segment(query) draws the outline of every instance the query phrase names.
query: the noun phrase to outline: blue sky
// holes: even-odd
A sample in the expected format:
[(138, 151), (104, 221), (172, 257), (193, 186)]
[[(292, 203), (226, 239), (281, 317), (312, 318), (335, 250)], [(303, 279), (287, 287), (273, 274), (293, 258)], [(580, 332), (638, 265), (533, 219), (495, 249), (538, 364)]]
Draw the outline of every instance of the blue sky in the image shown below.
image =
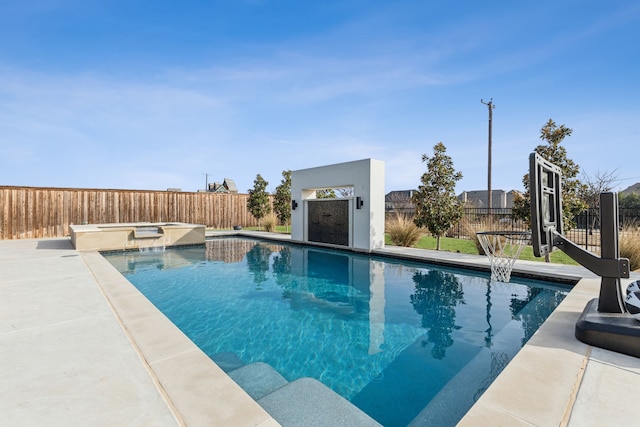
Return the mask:
[(251, 188), (258, 173), (268, 181), (270, 192), (280, 183), (281, 172), (368, 158), (386, 162), (386, 191), (416, 188), (425, 169), (420, 155), (431, 154), (435, 144), (442, 141), (462, 177), (456, 191), (487, 189), (487, 107), (479, 101), (494, 98), (492, 189), (521, 189), (529, 154), (540, 142), (540, 129), (550, 118), (575, 130), (564, 144), (570, 156), (589, 175), (615, 171), (618, 191), (640, 180), (640, 2), (615, 0), (463, 1), (407, 1), (347, 0), (338, 1), (244, 0), (225, 1), (43, 0), (3, 1), (0, 9), (0, 185), (141, 189), (183, 188), (186, 192), (204, 188), (206, 182), (234, 179), (242, 193)]

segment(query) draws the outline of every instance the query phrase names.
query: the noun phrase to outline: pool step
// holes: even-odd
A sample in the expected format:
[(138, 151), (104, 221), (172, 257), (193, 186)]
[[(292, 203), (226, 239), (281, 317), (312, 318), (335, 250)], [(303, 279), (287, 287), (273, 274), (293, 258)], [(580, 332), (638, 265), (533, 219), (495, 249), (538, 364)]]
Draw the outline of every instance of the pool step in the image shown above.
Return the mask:
[(271, 366), (266, 363), (258, 362), (245, 365), (234, 353), (218, 353), (211, 358), (222, 369), (278, 422), (284, 427), (313, 426), (323, 427), (372, 426), (381, 426), (377, 422), (351, 403), (317, 380), (310, 378), (301, 378), (290, 383)]
[(270, 415), (284, 427), (311, 426), (325, 427), (354, 426), (381, 426), (378, 423), (354, 405), (317, 380), (310, 378), (300, 378), (269, 394), (257, 401)]
[(228, 372), (229, 377), (235, 381), (239, 385), (256, 401), (268, 394), (287, 385), (288, 381), (277, 372), (271, 365), (261, 362), (256, 362)]
[(239, 357), (235, 353), (231, 352), (223, 352), (215, 354), (210, 358), (226, 373), (228, 373), (245, 365)]

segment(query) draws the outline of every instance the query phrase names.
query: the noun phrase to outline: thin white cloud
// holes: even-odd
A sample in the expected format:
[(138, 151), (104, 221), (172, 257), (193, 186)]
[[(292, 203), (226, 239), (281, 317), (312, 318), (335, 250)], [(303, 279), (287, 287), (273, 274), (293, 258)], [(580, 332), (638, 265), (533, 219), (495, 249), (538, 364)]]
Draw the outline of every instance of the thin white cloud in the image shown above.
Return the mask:
[(221, 67), (191, 70), (172, 70), (168, 77), (172, 82), (182, 81), (194, 86), (207, 85), (209, 90), (231, 99), (248, 100), (257, 98), (280, 104), (310, 104), (338, 99), (351, 95), (370, 96), (381, 95), (408, 89), (446, 84), (450, 78), (431, 70), (418, 63), (412, 63), (406, 59), (396, 55), (352, 58), (342, 58), (334, 56), (305, 55), (289, 53), (266, 59), (243, 61)]
[[(229, 112), (224, 103), (207, 93), (162, 83), (126, 82), (86, 75), (58, 76), (4, 68), (0, 73), (0, 145), (7, 148), (0, 161), (1, 177), (4, 183), (36, 185), (36, 182), (25, 182), (20, 180), (48, 171), (49, 183), (37, 182), (41, 185), (58, 185), (65, 186), (82, 185), (83, 179), (78, 179), (87, 167), (103, 177), (110, 175), (126, 176), (119, 172), (115, 174), (109, 171), (109, 166), (118, 170), (134, 168), (136, 164), (154, 163), (158, 169), (179, 159), (178, 155), (190, 150), (203, 154), (216, 151), (216, 144), (228, 130)], [(129, 167), (123, 159), (134, 159)], [(133, 181), (128, 187), (138, 185)]]
[(0, 93), (12, 102), (0, 103), (0, 114), (11, 119), (9, 123), (15, 128), (24, 120), (23, 126), (26, 131), (28, 126), (58, 128), (67, 126), (75, 132), (84, 132), (88, 135), (108, 129), (109, 133), (144, 132), (152, 135), (155, 128), (183, 127), (180, 122), (193, 120), (188, 117), (194, 115), (199, 117), (212, 115), (208, 121), (215, 120), (215, 112), (222, 115), (225, 107), (220, 101), (205, 93), (167, 85), (163, 83), (151, 84), (131, 83), (90, 76), (69, 76), (61, 77), (21, 71), (0, 73)]

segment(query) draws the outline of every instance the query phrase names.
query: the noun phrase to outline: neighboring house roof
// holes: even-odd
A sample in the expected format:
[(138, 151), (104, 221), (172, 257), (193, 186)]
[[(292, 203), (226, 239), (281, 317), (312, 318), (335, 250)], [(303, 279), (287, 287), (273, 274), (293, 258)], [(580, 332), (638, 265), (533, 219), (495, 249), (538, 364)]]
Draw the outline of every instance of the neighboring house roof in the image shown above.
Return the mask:
[(385, 195), (385, 202), (405, 202), (410, 201), (413, 194), (414, 190), (400, 190), (396, 191), (391, 191)]
[[(487, 204), (488, 194), (487, 190), (477, 190), (473, 191), (464, 191), (457, 196), (462, 203), (469, 203), (480, 208), (486, 208)], [(513, 207), (513, 194), (518, 191), (513, 190), (506, 192), (503, 190), (497, 189), (492, 191), (492, 208), (509, 208)]]
[[(385, 202), (387, 209), (402, 208), (407, 208), (413, 206), (411, 200), (413, 195), (416, 190), (400, 190), (388, 192), (385, 196)], [(486, 207), (487, 199), (487, 190), (478, 190), (474, 191), (464, 191), (457, 196), (460, 201), (464, 203), (469, 203), (478, 207)], [(493, 208), (511, 208), (513, 205), (513, 195), (518, 192), (514, 190), (506, 192), (502, 189), (492, 190), (492, 200)]]
[(224, 187), (222, 183), (216, 182), (212, 183), (209, 183), (209, 187), (208, 191), (210, 192), (219, 193), (228, 193), (228, 190)]
[(226, 177), (222, 183), (219, 182), (209, 183), (208, 191), (218, 193), (228, 193), (237, 194), (238, 192), (237, 187), (234, 180), (227, 178)]
[(415, 208), (411, 200), (415, 190), (401, 190), (397, 191), (391, 191), (385, 195), (385, 208), (387, 211), (400, 210), (410, 210)]
[(231, 179), (227, 178), (225, 178), (223, 184), (223, 185), (230, 193), (234, 193), (234, 194), (238, 193), (238, 190), (235, 181)]

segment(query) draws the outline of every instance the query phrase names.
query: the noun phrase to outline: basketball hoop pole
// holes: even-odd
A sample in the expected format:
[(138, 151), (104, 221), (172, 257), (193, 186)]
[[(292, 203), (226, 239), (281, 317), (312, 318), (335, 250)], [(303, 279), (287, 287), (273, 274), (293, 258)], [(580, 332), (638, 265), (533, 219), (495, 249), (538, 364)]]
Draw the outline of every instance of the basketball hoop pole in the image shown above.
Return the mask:
[(624, 258), (619, 258), (619, 236), (618, 232), (619, 228), (618, 201), (617, 193), (600, 193), (601, 227), (601, 253), (603, 259), (609, 259), (618, 261), (619, 268), (615, 275), (602, 275), (601, 286), (599, 297), (598, 311), (603, 312), (616, 312), (621, 313), (625, 312), (625, 306), (621, 288), (620, 278), (630, 278), (630, 269), (629, 260)]
[(598, 303), (598, 311), (606, 313), (625, 313), (625, 307), (620, 284), (620, 278), (630, 278), (629, 260), (625, 258), (619, 258), (618, 223), (617, 193), (609, 193), (600, 194), (601, 224), (601, 258), (585, 250), (558, 233), (553, 232), (554, 245), (560, 249), (577, 262), (594, 273), (601, 277), (601, 285)]

